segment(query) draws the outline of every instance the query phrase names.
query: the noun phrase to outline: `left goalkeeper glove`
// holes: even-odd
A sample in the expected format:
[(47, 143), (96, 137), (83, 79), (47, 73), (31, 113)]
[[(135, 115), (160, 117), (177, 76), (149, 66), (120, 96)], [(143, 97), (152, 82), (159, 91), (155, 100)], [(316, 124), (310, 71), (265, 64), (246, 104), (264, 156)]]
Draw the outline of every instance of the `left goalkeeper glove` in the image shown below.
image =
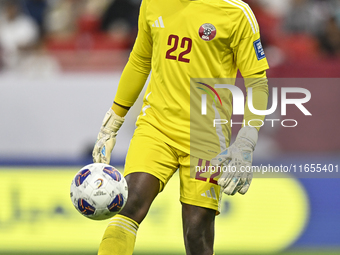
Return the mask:
[(92, 153), (93, 161), (95, 163), (102, 163), (109, 164), (112, 150), (115, 145), (117, 133), (124, 121), (124, 117), (119, 116), (110, 108), (107, 112), (102, 123), (102, 126), (99, 133)]
[(227, 167), (222, 168), (223, 170), (222, 174), (217, 183), (222, 187), (223, 192), (228, 195), (234, 195), (238, 192), (241, 194), (245, 194), (248, 190), (252, 180), (253, 174), (251, 170), (253, 156), (253, 152), (255, 148), (258, 138), (258, 132), (256, 128), (247, 126), (242, 128), (241, 128), (234, 143), (231, 146), (211, 160), (211, 165), (217, 165), (221, 166), (222, 164)]

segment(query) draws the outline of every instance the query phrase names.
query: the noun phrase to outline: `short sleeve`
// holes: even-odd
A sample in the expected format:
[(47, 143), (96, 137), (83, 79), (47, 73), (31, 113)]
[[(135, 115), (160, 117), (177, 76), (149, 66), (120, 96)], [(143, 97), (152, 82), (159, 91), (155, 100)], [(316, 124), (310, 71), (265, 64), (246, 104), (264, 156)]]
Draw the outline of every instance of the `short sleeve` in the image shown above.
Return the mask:
[(235, 28), (233, 40), (233, 48), (234, 58), (235, 62), (243, 77), (244, 77), (269, 69), (269, 67), (260, 38), (260, 31), (259, 26), (256, 20), (255, 16), (248, 5), (241, 9), (239, 18), (240, 22), (237, 22), (237, 26)]

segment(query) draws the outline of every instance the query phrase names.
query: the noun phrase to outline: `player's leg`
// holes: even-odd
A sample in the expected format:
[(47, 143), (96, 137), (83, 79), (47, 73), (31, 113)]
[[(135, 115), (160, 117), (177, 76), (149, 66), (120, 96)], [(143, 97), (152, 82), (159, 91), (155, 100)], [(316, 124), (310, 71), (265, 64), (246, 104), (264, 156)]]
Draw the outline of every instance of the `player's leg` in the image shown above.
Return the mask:
[(140, 172), (136, 172), (125, 176), (128, 186), (128, 199), (126, 204), (120, 214), (132, 219), (139, 224), (141, 223), (147, 214), (152, 202), (159, 192), (160, 188), (160, 180), (156, 177), (148, 173)]
[(159, 192), (160, 186), (159, 179), (154, 176), (147, 173), (138, 172), (136, 173), (131, 173), (125, 177), (128, 185), (128, 199), (126, 204), (122, 211), (119, 214), (112, 218), (105, 232), (99, 248), (99, 255), (111, 255), (115, 254), (124, 255), (132, 254), (133, 252), (137, 232), (139, 225), (145, 217), (150, 207), (152, 202)]
[(183, 154), (179, 154), (180, 170), (180, 188), (182, 207), (183, 231), (185, 244), (187, 255), (212, 255), (213, 253), (215, 216), (220, 210), (220, 188), (217, 184), (216, 178), (218, 177), (219, 173), (196, 172), (197, 166), (209, 166), (210, 162), (187, 155)]
[(137, 232), (139, 225), (143, 220), (147, 213), (153, 200), (166, 184), (178, 167), (178, 157), (174, 150), (163, 142), (150, 135), (150, 132), (141, 132), (142, 129), (138, 128), (130, 144), (129, 150), (127, 155), (124, 173), (128, 186), (128, 199), (126, 204), (121, 213), (112, 218), (104, 234), (99, 250), (99, 255), (131, 255), (133, 252)]
[(196, 206), (182, 203), (182, 212), (183, 232), (186, 251), (186, 255), (213, 255), (214, 235), (214, 226), (216, 211), (211, 209)]

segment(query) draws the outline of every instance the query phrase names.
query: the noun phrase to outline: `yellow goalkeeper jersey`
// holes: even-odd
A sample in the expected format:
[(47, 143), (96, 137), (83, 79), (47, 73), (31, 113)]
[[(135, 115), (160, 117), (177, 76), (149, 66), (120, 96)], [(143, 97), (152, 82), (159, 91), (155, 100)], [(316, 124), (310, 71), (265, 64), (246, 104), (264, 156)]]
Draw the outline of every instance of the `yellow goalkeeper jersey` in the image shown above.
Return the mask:
[[(143, 0), (140, 11), (138, 35), (129, 62), (136, 72), (144, 75), (149, 73), (151, 68), (151, 78), (144, 97), (144, 103), (139, 117), (137, 121), (137, 126), (143, 126), (151, 132), (153, 136), (158, 137), (170, 145), (199, 157), (209, 159), (228, 145), (230, 134), (230, 126), (213, 127), (212, 123), (213, 118), (231, 119), (232, 99), (230, 92), (220, 89), (213, 90), (215, 84), (208, 79), (235, 79), (239, 69), (244, 78), (269, 68), (260, 40), (259, 26), (251, 9), (247, 4), (239, 0)], [(115, 102), (125, 106), (130, 106), (135, 102), (127, 100), (124, 96), (133, 85), (130, 79), (121, 79)], [(201, 96), (208, 93), (208, 103), (207, 116), (201, 116)], [(142, 81), (133, 81), (139, 84)]]

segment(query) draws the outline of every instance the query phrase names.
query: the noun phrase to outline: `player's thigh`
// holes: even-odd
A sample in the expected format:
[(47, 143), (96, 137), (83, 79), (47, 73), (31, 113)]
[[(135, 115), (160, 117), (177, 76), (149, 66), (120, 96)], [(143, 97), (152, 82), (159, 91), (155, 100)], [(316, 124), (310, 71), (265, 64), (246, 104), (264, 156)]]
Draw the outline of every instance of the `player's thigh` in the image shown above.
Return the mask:
[(125, 177), (128, 185), (128, 198), (126, 204), (120, 213), (121, 214), (137, 222), (137, 223), (141, 223), (145, 217), (153, 201), (159, 192), (160, 186), (159, 179), (154, 176), (147, 173), (140, 172), (136, 172), (130, 174)]
[(145, 134), (140, 131), (136, 133), (131, 141), (128, 153), (126, 159), (124, 174), (128, 184), (128, 199), (126, 204), (121, 213), (126, 216), (133, 219), (139, 223), (144, 219), (154, 199), (157, 195), (164, 187), (178, 167), (178, 156), (174, 150), (162, 141), (147, 134)]
[(217, 183), (217, 179), (220, 174), (217, 170), (216, 173), (213, 168), (209, 167), (211, 162), (192, 156), (188, 155), (186, 156), (180, 157), (180, 201), (183, 203), (196, 206), (210, 209), (215, 210), (217, 214), (220, 212), (221, 196), (221, 191), (220, 187)]
[(126, 162), (124, 172), (124, 176), (128, 176), (132, 173), (139, 173), (137, 172), (147, 173), (154, 176), (159, 179), (161, 186), (161, 191), (171, 177), (178, 168), (179, 166), (178, 160), (178, 156), (175, 150), (170, 146), (159, 139), (153, 136), (148, 132), (143, 132), (143, 129), (137, 128), (137, 129), (130, 143), (129, 149), (126, 158)]

